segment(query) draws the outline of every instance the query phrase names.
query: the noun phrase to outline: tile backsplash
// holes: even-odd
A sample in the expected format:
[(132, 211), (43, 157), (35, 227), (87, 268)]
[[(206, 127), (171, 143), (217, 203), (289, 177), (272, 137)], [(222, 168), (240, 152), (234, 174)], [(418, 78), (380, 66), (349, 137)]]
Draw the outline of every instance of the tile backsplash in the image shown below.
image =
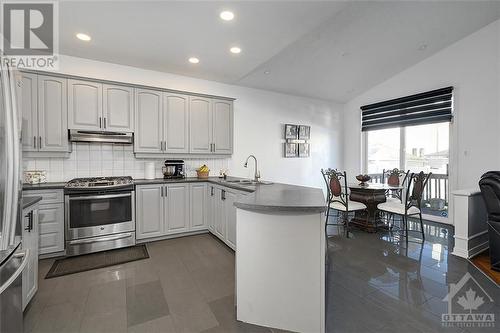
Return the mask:
[[(69, 154), (69, 158), (23, 158), (23, 170), (41, 170), (47, 172), (47, 182), (56, 182), (67, 181), (79, 177), (120, 176), (131, 176), (137, 179), (144, 178), (145, 166), (145, 162), (154, 161), (156, 177), (163, 177), (161, 170), (166, 158), (150, 159), (138, 159), (134, 157), (132, 145), (73, 143), (73, 151)], [(228, 165), (228, 158), (216, 159), (200, 159), (184, 158), (187, 177), (196, 176), (195, 169), (205, 163), (210, 169), (210, 175), (214, 176), (218, 175), (220, 169), (227, 169)]]

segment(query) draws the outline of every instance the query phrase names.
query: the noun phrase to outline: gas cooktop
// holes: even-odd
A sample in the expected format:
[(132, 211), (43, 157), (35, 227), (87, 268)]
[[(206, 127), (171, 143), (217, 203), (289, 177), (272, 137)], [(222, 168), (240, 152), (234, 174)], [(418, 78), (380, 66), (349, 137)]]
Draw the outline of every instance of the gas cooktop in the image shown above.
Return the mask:
[(102, 188), (119, 187), (133, 184), (133, 179), (129, 176), (123, 176), (119, 177), (102, 177), (80, 178), (76, 178), (71, 180), (66, 184), (65, 188)]

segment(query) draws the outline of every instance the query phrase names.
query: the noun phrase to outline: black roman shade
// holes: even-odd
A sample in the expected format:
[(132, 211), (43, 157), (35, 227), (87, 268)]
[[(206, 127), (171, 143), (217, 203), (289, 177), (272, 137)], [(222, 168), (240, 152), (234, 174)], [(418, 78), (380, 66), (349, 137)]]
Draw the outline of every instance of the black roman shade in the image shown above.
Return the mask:
[(452, 97), (453, 87), (447, 87), (427, 92), (367, 105), (361, 107), (362, 113), (362, 131), (366, 131), (389, 128), (426, 124), (449, 121), (452, 119)]

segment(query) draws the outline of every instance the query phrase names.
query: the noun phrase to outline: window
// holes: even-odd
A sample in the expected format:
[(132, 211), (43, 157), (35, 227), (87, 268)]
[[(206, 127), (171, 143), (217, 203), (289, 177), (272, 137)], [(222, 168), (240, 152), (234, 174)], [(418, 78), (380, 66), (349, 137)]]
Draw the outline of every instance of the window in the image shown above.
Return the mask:
[(440, 221), (448, 216), (448, 174), (449, 152), (449, 122), (376, 130), (366, 132), (365, 169), (375, 180), (381, 179), (382, 171), (395, 168), (417, 172), (433, 173), (425, 190), (423, 201), (423, 207), (424, 218)]

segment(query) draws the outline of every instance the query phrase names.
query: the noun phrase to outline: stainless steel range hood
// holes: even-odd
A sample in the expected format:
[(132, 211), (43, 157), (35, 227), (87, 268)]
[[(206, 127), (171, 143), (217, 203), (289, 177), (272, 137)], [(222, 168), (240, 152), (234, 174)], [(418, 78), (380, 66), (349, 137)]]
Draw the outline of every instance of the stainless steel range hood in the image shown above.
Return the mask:
[(102, 131), (80, 130), (73, 130), (69, 130), (69, 140), (72, 142), (85, 142), (104, 143), (127, 144), (133, 144), (133, 133)]

